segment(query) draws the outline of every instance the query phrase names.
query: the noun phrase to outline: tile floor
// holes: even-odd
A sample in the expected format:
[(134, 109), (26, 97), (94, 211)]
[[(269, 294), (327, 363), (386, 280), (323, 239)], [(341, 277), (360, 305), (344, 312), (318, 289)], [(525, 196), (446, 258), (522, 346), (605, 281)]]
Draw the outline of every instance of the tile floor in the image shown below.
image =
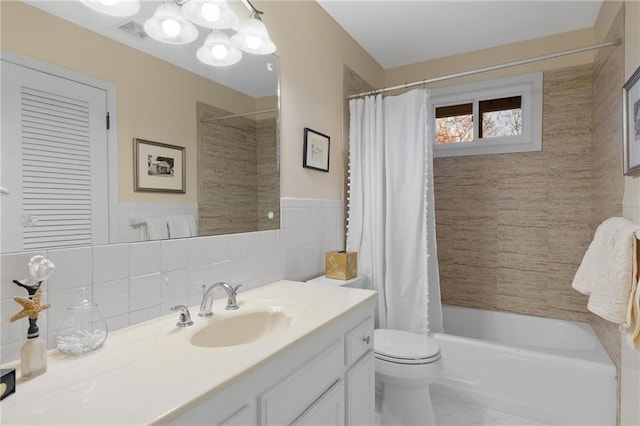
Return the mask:
[(446, 398), (439, 395), (432, 394), (432, 402), (437, 424), (439, 426), (541, 426), (545, 426), (544, 424), (530, 420), (514, 416), (497, 411), (484, 408), (468, 404), (467, 403)]

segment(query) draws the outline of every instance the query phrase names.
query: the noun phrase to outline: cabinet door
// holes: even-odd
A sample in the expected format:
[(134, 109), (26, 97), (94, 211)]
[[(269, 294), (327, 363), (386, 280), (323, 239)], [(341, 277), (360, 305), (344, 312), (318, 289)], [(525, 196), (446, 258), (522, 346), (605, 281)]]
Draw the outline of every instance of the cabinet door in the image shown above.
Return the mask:
[(346, 377), (347, 406), (346, 409), (346, 424), (350, 426), (363, 426), (374, 425), (375, 405), (375, 368), (373, 351), (370, 351), (361, 359), (347, 372)]
[(339, 380), (319, 398), (299, 417), (291, 423), (291, 425), (302, 426), (325, 426), (329, 425), (341, 426), (345, 424), (344, 398), (344, 385), (342, 380)]
[(293, 374), (281, 381), (275, 386), (258, 396), (260, 419), (260, 424), (270, 426), (278, 426), (290, 424), (295, 419), (299, 419), (302, 414), (332, 388), (339, 379), (342, 384), (343, 370), (343, 361), (344, 345), (342, 340), (336, 340), (334, 344), (321, 352)]

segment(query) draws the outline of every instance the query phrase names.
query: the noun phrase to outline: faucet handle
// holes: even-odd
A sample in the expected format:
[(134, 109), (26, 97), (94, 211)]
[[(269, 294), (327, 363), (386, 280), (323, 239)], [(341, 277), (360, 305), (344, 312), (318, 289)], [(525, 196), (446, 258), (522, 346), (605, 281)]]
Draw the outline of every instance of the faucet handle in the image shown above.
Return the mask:
[(174, 311), (180, 310), (179, 316), (179, 320), (176, 324), (177, 327), (187, 327), (193, 325), (193, 321), (191, 320), (190, 313), (187, 307), (183, 305), (178, 305), (171, 307), (172, 312), (173, 311)]
[(227, 310), (236, 310), (240, 307), (237, 304), (237, 299), (236, 301), (237, 293), (238, 289), (243, 285), (241, 284), (236, 285), (238, 286), (232, 287), (234, 286), (230, 286), (228, 287), (232, 290), (228, 292), (228, 297), (227, 304), (225, 308)]

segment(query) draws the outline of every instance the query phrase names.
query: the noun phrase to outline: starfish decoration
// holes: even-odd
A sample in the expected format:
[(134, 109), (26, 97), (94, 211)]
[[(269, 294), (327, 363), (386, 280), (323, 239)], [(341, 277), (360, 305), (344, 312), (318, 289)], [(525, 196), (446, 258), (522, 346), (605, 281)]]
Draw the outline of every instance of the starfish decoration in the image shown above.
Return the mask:
[(21, 311), (10, 318), (10, 322), (14, 322), (22, 318), (28, 317), (33, 319), (37, 318), (39, 313), (45, 310), (51, 306), (50, 304), (41, 304), (42, 293), (40, 289), (34, 294), (32, 299), (17, 296), (13, 299), (24, 308)]

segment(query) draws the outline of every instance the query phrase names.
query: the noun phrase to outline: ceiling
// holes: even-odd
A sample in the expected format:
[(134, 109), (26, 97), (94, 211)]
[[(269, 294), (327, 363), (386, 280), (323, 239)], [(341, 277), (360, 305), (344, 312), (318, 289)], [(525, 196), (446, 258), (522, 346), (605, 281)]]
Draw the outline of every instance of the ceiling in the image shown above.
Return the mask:
[(601, 5), (601, 0), (532, 1), (528, 0), (490, 1), (477, 0), (465, 1), (451, 0), (447, 1), (341, 0), (316, 0), (384, 69), (415, 63), (428, 60), (593, 26)]
[[(473, 0), (460, 1), (456, 0), (441, 1), (425, 0), (404, 1), (396, 0), (317, 0), (320, 5), (385, 69), (543, 36), (593, 26), (603, 0), (567, 0), (547, 1), (515, 0), (495, 1)], [(195, 57), (195, 51), (203, 42), (208, 32), (200, 28), (200, 35), (197, 41), (179, 48), (149, 39), (139, 39), (117, 28), (131, 20), (140, 24), (153, 13), (160, 0), (143, 0), (140, 12), (130, 18), (116, 18), (93, 12), (78, 1), (58, 0), (24, 0), (29, 4), (205, 77), (226, 85), (254, 97), (273, 95), (276, 91), (271, 78), (265, 78), (264, 73), (277, 72), (277, 59), (271, 55), (266, 56), (245, 54), (239, 63), (229, 67), (210, 67), (199, 62)], [(241, 20), (248, 17), (248, 12), (239, 0), (230, 0), (229, 4), (236, 12)]]

